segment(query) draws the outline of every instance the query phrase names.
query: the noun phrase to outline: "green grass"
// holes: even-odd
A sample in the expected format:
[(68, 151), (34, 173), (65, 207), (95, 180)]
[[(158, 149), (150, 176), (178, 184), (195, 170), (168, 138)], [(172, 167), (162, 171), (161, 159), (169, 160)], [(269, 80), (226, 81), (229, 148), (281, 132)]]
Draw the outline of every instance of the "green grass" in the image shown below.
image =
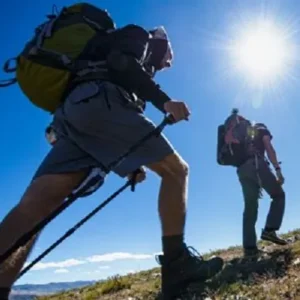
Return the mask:
[[(225, 266), (222, 272), (206, 283), (198, 283), (190, 286), (188, 294), (182, 297), (182, 300), (201, 299), (208, 297), (213, 300), (228, 300), (232, 299), (247, 300), (300, 300), (300, 263), (294, 263), (300, 261), (300, 229), (281, 235), (287, 238), (298, 236), (292, 244), (283, 247), (271, 245), (270, 243), (260, 242), (260, 246), (268, 249), (269, 255), (257, 262), (243, 262), (241, 259), (242, 249), (238, 246), (231, 247), (227, 249), (216, 250), (204, 255), (205, 259), (215, 254), (221, 256), (226, 262)], [(105, 281), (97, 283), (92, 286), (74, 290), (51, 296), (37, 298), (41, 300), (92, 300), (96, 299), (107, 300), (127, 300), (130, 296), (135, 300), (159, 300), (160, 278), (160, 268), (154, 268), (154, 269), (124, 276), (116, 276), (109, 278)]]
[(116, 276), (109, 279), (101, 285), (100, 292), (100, 294), (104, 295), (105, 294), (114, 293), (120, 291), (124, 289), (130, 289), (132, 284), (132, 282), (129, 277), (124, 277)]

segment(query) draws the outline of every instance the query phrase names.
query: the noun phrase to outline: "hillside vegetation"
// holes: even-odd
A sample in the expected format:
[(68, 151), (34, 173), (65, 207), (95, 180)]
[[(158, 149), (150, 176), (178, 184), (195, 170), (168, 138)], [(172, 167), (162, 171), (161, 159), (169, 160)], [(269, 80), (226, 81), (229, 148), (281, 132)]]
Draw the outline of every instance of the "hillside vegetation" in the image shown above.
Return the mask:
[[(289, 245), (285, 246), (277, 246), (264, 242), (260, 242), (260, 248), (266, 252), (259, 260), (250, 262), (242, 260), (242, 249), (239, 247), (232, 247), (228, 249), (221, 250), (205, 255), (206, 258), (212, 255), (219, 255), (226, 261), (223, 271), (214, 278), (204, 284), (195, 284), (191, 285), (186, 295), (182, 296), (181, 300), (196, 300), (200, 299), (211, 300), (269, 300), (300, 300), (300, 229), (282, 235), (289, 240)], [(50, 296), (39, 297), (38, 300), (91, 300), (95, 299), (108, 300), (159, 300), (160, 276), (160, 268), (154, 268), (154, 269), (124, 276), (116, 276), (90, 286)]]

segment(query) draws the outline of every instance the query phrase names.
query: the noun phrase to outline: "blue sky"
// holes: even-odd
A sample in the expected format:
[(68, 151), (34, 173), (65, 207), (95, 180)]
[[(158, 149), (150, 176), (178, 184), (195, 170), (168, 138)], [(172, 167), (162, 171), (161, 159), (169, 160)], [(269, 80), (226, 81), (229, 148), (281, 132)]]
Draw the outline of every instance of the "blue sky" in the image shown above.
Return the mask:
[[(239, 184), (233, 168), (217, 166), (216, 161), (216, 138), (217, 126), (226, 118), (232, 107), (238, 106), (243, 114), (250, 119), (266, 123), (274, 136), (274, 144), (281, 160), (286, 181), (287, 206), (282, 232), (299, 227), (299, 208), (298, 180), (299, 164), (298, 157), (300, 145), (298, 139), (300, 127), (298, 117), (300, 109), (299, 98), (299, 66), (296, 60), (291, 66), (292, 72), (265, 92), (253, 86), (245, 84), (245, 75), (233, 71), (231, 58), (224, 47), (240, 27), (244, 20), (253, 20), (262, 15), (273, 20), (275, 24), (289, 26), (292, 32), (289, 38), (296, 48), (300, 41), (299, 22), (300, 4), (296, 1), (233, 1), (217, 0), (201, 1), (191, 0), (185, 3), (177, 0), (167, 1), (148, 0), (138, 1), (128, 0), (121, 5), (118, 0), (90, 1), (108, 9), (119, 27), (132, 22), (148, 28), (163, 24), (169, 33), (175, 53), (174, 67), (158, 75), (157, 80), (170, 96), (187, 102), (192, 112), (190, 120), (165, 129), (165, 133), (190, 166), (188, 210), (186, 229), (186, 241), (201, 252), (241, 244), (241, 228), (243, 201)], [(35, 269), (22, 278), (18, 283), (43, 283), (53, 281), (65, 281), (99, 279), (113, 274), (139, 270), (156, 266), (153, 254), (161, 251), (160, 225), (157, 214), (157, 196), (160, 180), (150, 172), (146, 181), (133, 193), (126, 191), (53, 252)], [(2, 199), (0, 213), (0, 219), (18, 202), (37, 167), (50, 148), (44, 138), (44, 129), (50, 120), (50, 116), (30, 105), (17, 86), (1, 89), (2, 116), (0, 120), (2, 143), (0, 151), (1, 161), (1, 174), (0, 191)], [(23, 1), (11, 0), (2, 5), (3, 15), (0, 21), (2, 46), (0, 52), (0, 62), (16, 55), (35, 27), (51, 9), (53, 2), (48, 0), (40, 1)], [(110, 175), (104, 187), (93, 196), (80, 200), (47, 227), (32, 254), (31, 259), (39, 253), (123, 183), (123, 179)], [(265, 194), (260, 203), (259, 220), (257, 224), (258, 233), (263, 226), (270, 200)], [(158, 123), (163, 116), (149, 105), (147, 115)], [(59, 7), (73, 3), (71, 1), (61, 1), (56, 3)]]

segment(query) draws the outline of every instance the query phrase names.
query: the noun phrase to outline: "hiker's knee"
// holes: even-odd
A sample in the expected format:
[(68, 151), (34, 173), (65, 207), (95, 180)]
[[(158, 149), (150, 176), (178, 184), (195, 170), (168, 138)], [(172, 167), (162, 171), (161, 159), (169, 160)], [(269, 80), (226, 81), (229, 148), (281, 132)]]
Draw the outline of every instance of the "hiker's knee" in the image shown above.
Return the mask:
[(44, 175), (33, 180), (25, 192), (18, 206), (24, 214), (28, 215), (32, 215), (41, 214), (41, 215), (48, 214), (59, 205), (63, 202), (65, 198), (69, 196), (74, 188), (79, 185), (86, 175), (88, 171), (81, 171), (77, 173)]
[(249, 209), (245, 209), (244, 212), (244, 219), (245, 219), (249, 221), (255, 221), (258, 215), (258, 210), (255, 208), (251, 208)]
[(274, 191), (274, 193), (272, 193), (271, 197), (273, 200), (274, 201), (285, 201), (285, 193), (283, 189), (281, 188), (277, 189), (279, 190)]
[(248, 219), (249, 220), (256, 220), (258, 213), (258, 204), (253, 201), (247, 201), (249, 202), (245, 202), (244, 211), (244, 218)]
[(181, 181), (186, 179), (188, 176), (189, 171), (189, 167), (188, 165), (180, 155), (176, 153), (174, 153), (167, 156), (161, 161), (151, 165), (149, 168), (163, 178), (171, 178), (177, 181)]

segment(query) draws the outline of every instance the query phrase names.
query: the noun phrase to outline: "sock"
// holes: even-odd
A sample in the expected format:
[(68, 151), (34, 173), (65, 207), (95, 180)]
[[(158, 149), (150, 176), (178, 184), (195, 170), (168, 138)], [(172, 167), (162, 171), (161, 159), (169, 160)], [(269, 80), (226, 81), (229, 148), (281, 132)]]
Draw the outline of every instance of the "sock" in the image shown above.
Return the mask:
[(164, 236), (162, 238), (163, 251), (165, 256), (169, 257), (174, 258), (178, 256), (182, 253), (185, 248), (184, 238), (183, 233), (182, 235)]
[(9, 288), (4, 287), (0, 287), (0, 300), (8, 300), (11, 289)]

